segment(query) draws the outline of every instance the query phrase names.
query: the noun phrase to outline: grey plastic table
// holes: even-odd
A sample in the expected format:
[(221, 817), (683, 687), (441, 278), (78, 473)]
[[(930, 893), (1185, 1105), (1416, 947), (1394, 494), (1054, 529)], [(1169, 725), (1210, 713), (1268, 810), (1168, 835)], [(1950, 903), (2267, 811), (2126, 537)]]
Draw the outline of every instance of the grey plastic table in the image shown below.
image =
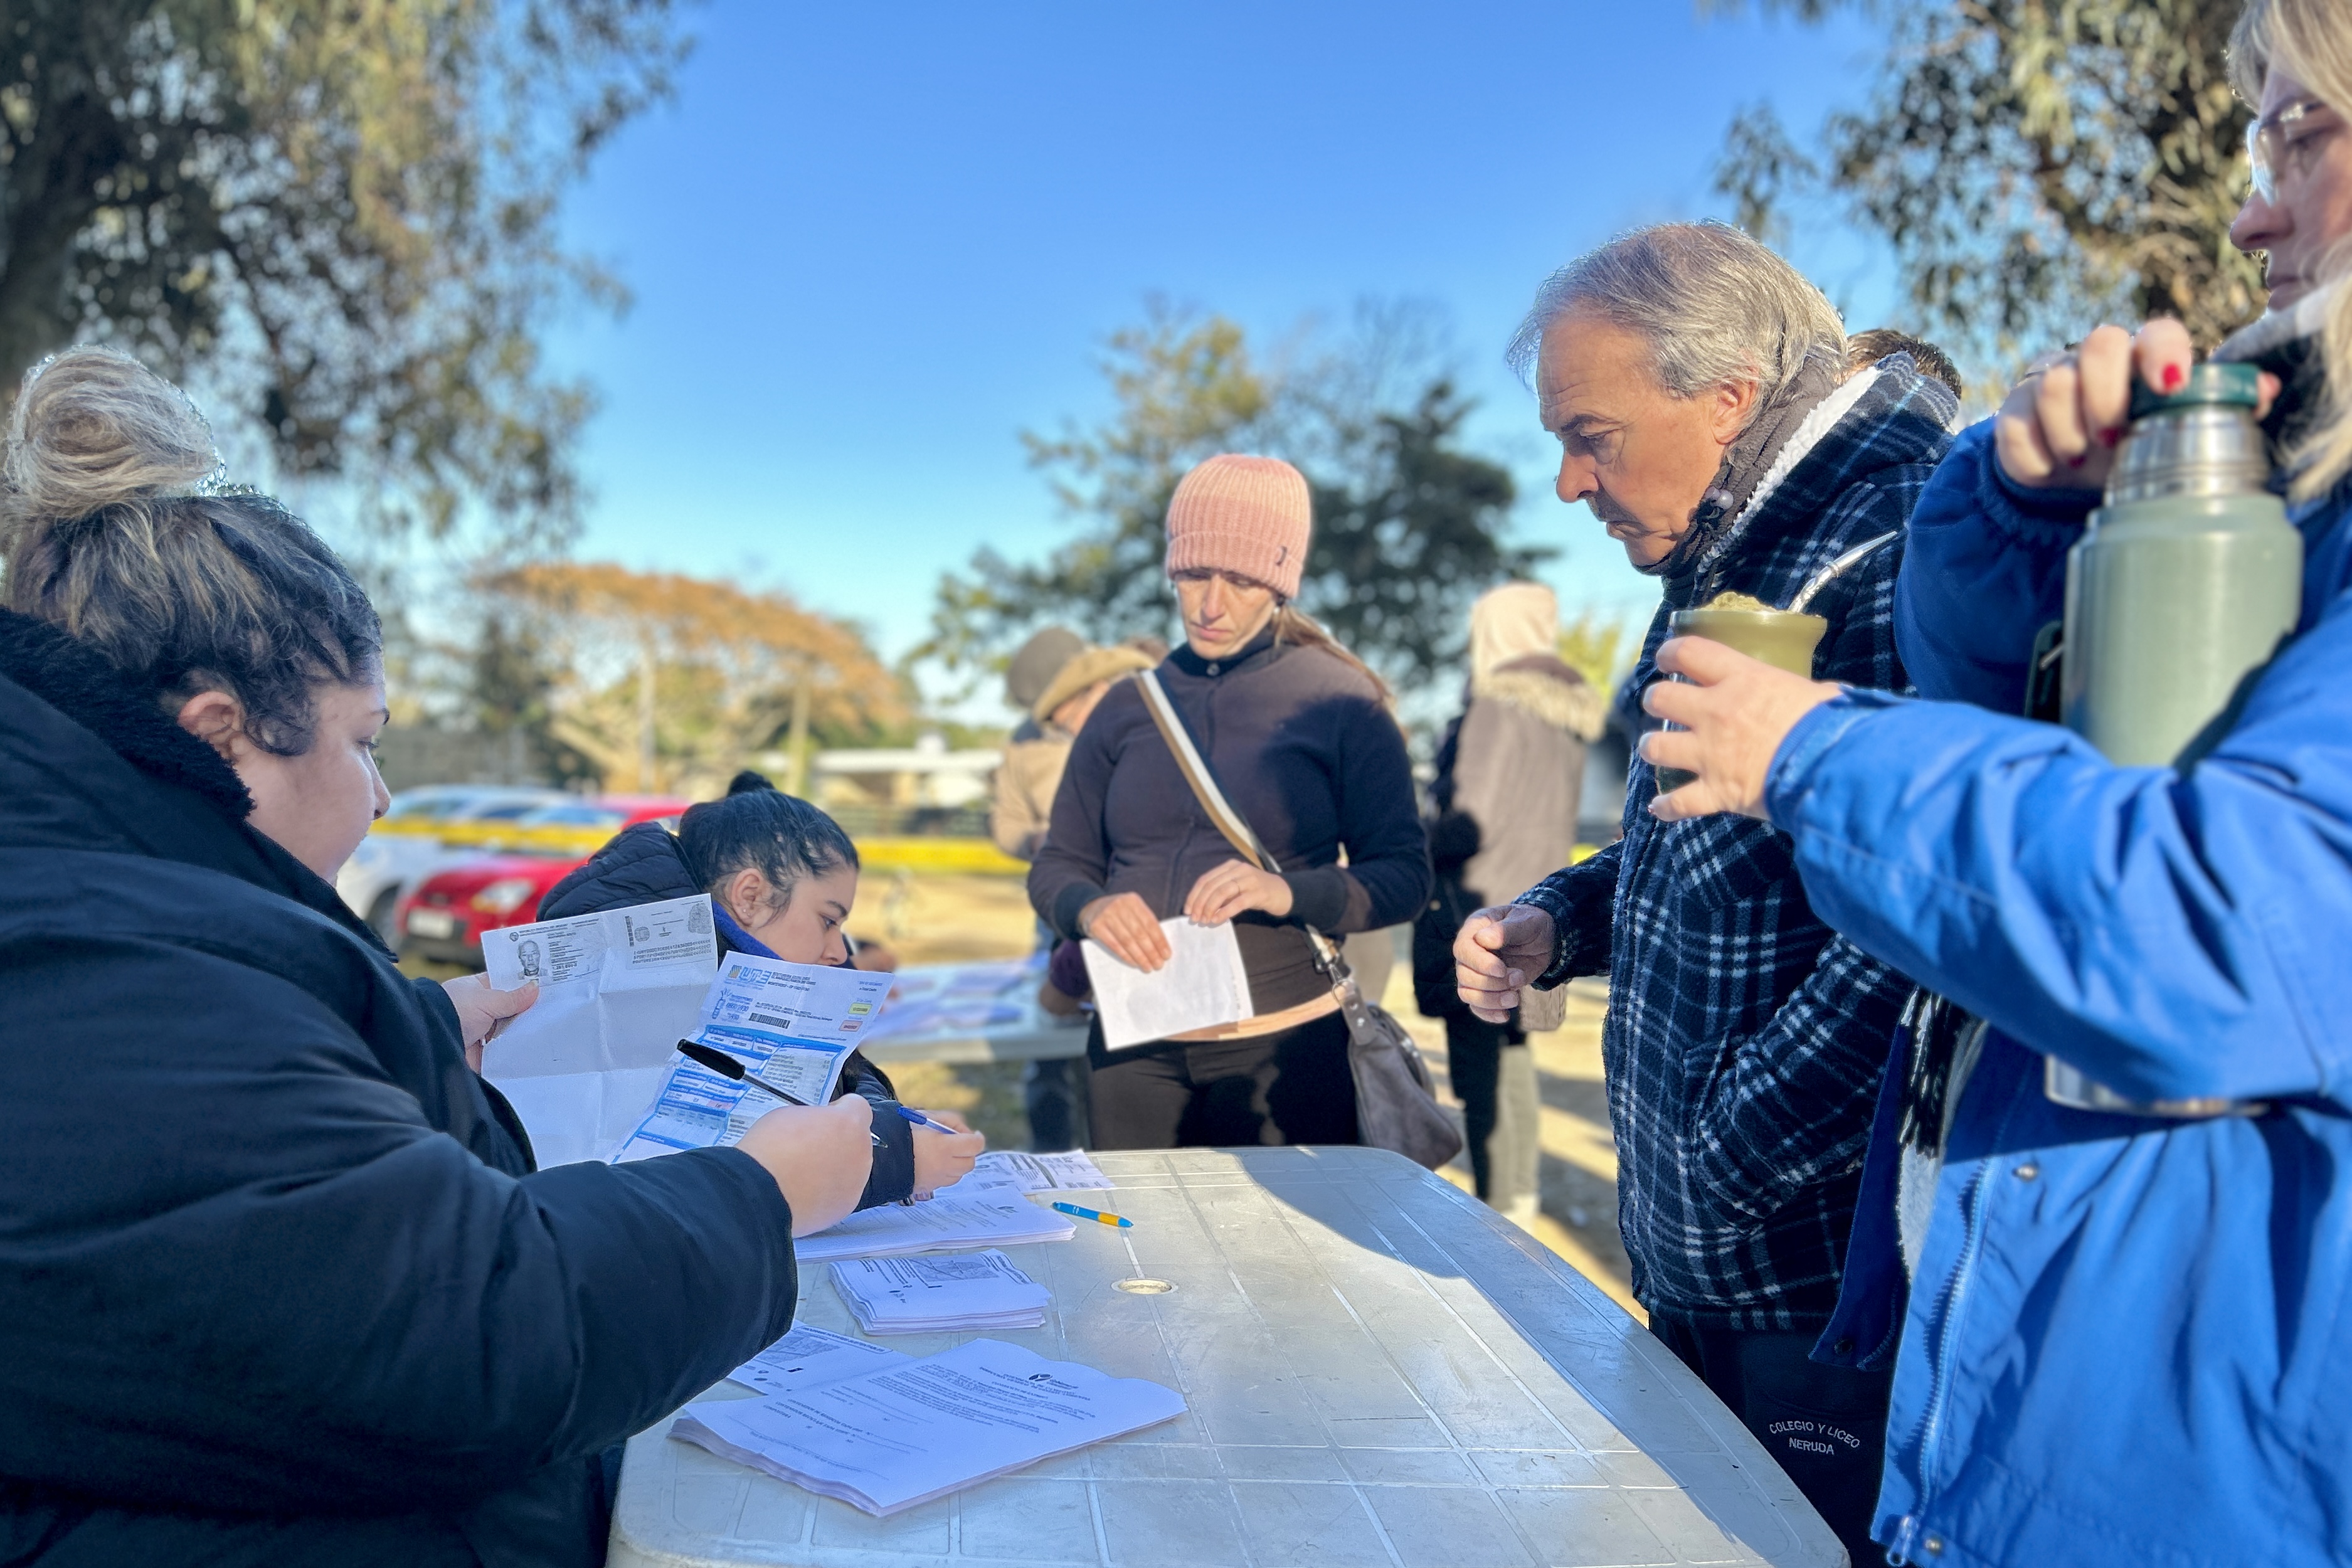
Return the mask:
[[(1447, 1184), (1396, 1155), (1346, 1147), (1098, 1153), (1130, 1232), (1082, 1223), (1073, 1242), (1008, 1249), (1055, 1297), (1045, 1327), (998, 1334), (1049, 1355), (1177, 1387), (1191, 1405), (1183, 1417), (880, 1520), (667, 1438), (666, 1419), (629, 1444), (610, 1542), (612, 1568), (764, 1564), (909, 1568), (921, 1564), (1320, 1565), (1324, 1568), (1714, 1563), (1842, 1564), (1843, 1548), (1762, 1448), (1697, 1379), (1596, 1288), (1530, 1237)], [(802, 1321), (856, 1333), (821, 1267), (803, 1276)], [(918, 1335), (880, 1342), (919, 1356), (972, 1335)], [(1167, 1293), (1125, 1293), (1114, 1283), (1140, 1277), (1175, 1286)]]

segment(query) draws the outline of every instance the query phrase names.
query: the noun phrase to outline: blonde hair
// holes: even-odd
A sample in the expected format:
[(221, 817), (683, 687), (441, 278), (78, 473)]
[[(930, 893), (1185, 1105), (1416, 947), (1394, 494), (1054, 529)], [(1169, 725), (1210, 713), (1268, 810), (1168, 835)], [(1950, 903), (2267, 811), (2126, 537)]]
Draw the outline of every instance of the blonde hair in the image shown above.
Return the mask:
[[(2250, 106), (2259, 102), (2266, 72), (2277, 65), (2339, 112), (2352, 118), (2352, 9), (2341, 0), (2251, 0), (2232, 29), (2228, 50), (2232, 88)], [(2345, 280), (2347, 262), (2352, 262), (2352, 235), (2330, 247), (2322, 270), (2334, 286), (2319, 337), (2326, 373), (2325, 405), (2311, 429), (2287, 456), (2294, 475), (2290, 495), (2300, 502), (2326, 493), (2352, 470), (2352, 283)]]
[(323, 681), (360, 684), (381, 671), (381, 629), (371, 603), (347, 568), (310, 528), (267, 497), (218, 489), (219, 460), (208, 426), (183, 392), (124, 353), (85, 345), (59, 354), (26, 374), (0, 462), (0, 549), (5, 550), (5, 607), (49, 622), (100, 655), (129, 680), (172, 708), (204, 690), (226, 690), (246, 709), (245, 731), (260, 747), (281, 755), (301, 754), (313, 740), (312, 687)]

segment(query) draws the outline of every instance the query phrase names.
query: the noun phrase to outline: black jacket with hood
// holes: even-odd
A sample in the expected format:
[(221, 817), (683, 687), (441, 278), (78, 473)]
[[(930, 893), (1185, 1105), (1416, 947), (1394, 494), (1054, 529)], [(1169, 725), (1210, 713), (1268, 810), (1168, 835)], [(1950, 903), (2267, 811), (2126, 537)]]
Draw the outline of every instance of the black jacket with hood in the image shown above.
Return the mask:
[[(672, 831), (659, 821), (636, 824), (614, 837), (586, 863), (566, 875), (541, 900), (537, 918), (553, 920), (693, 896), (706, 890), (697, 884)], [(838, 1093), (857, 1092), (873, 1103), (873, 1166), (858, 1208), (908, 1200), (915, 1188), (913, 1127), (897, 1113), (896, 1089), (887, 1077), (859, 1052), (853, 1052), (842, 1070)], [(740, 929), (723, 918), (717, 926), (723, 951), (737, 951), (730, 940)], [(776, 956), (761, 948), (757, 956)]]
[(246, 823), (252, 805), (235, 772), (88, 650), (42, 622), (0, 611), (0, 1095), (10, 1126), (0, 1144), (0, 1563), (584, 1565), (603, 1561), (596, 1456), (713, 1383), (790, 1326), (797, 1287), (787, 1205), (767, 1172), (734, 1149), (537, 1173), (512, 1114), (464, 1063), (457, 1016), (438, 985), (410, 981), (331, 888)]

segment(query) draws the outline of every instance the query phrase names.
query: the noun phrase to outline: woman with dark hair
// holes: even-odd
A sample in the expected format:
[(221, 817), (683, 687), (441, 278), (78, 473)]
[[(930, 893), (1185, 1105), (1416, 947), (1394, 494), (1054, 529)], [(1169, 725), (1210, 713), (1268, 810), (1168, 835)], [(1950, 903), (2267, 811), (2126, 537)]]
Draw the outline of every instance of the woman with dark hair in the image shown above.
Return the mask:
[(1206, 926), (1234, 921), (1249, 983), (1253, 1014), (1240, 1022), (1110, 1052), (1097, 1023), (1088, 1047), (1091, 1141), (1101, 1149), (1276, 1143), (1355, 1143), (1359, 1135), (1347, 1028), (1305, 928), (1335, 937), (1408, 921), (1429, 892), (1429, 864), (1404, 743), (1378, 677), (1289, 603), (1299, 588), (1311, 529), (1308, 488), (1297, 468), (1274, 458), (1227, 455), (1209, 458), (1181, 480), (1169, 506), (1167, 568), (1178, 598), (1187, 641), (1154, 671), (1220, 786), (1285, 871), (1275, 875), (1240, 859), (1194, 795), (1133, 681), (1112, 687), (1077, 736), (1028, 886), (1035, 911), (1064, 938), (1090, 937), (1118, 961), (1149, 972), (1163, 967), (1171, 952), (1160, 921), (1181, 915)]
[(619, 1444), (783, 1332), (798, 1299), (793, 1238), (848, 1214), (869, 1169), (866, 1102), (773, 1111), (732, 1148), (539, 1172), (506, 1102), (468, 1067), (488, 1032), (531, 996), (409, 980), (331, 880), (387, 800), (371, 754), (385, 710), (377, 616), (348, 570), (303, 523), (264, 497), (218, 489), (210, 432), (181, 394), (123, 354), (80, 348), (29, 375), (14, 411), (0, 509), (7, 566), (0, 642), (0, 1092), (11, 1122), (0, 1147), (0, 1557), (13, 1563), (585, 1565), (604, 1561), (605, 1483)]
[[(586, 864), (569, 874), (543, 899), (538, 915), (545, 921), (708, 893), (721, 950), (797, 963), (845, 966), (855, 955), (845, 926), (856, 899), (860, 868), (855, 845), (834, 820), (817, 806), (778, 791), (763, 775), (748, 770), (735, 775), (725, 798), (689, 806), (674, 833), (658, 820), (638, 824), (621, 832)], [(842, 1072), (839, 1093), (862, 1095), (875, 1105), (873, 1163), (858, 1208), (928, 1195), (969, 1173), (986, 1142), (953, 1111), (926, 1111), (933, 1119), (963, 1130), (953, 1135), (914, 1127), (896, 1112), (896, 1090), (883, 1071), (855, 1052)]]

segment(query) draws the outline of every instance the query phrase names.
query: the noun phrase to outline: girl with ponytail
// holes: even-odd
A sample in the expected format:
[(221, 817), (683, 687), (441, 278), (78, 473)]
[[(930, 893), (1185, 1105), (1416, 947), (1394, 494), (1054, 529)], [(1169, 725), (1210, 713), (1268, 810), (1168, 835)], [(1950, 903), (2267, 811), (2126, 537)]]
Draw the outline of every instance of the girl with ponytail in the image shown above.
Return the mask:
[[(538, 910), (541, 920), (558, 919), (705, 893), (709, 896), (722, 954), (732, 952), (802, 963), (845, 965), (856, 953), (845, 929), (856, 896), (860, 868), (856, 847), (842, 828), (818, 806), (778, 791), (763, 775), (748, 770), (735, 775), (724, 798), (689, 806), (674, 833), (661, 821), (641, 823), (625, 830), (550, 891)], [(924, 1114), (961, 1130), (953, 1135), (914, 1127), (897, 1113), (896, 1090), (886, 1074), (859, 1053), (853, 1053), (842, 1073), (838, 1093), (862, 1095), (874, 1105), (872, 1167), (857, 1208), (925, 1196), (967, 1174), (986, 1142), (953, 1111), (929, 1110)]]

